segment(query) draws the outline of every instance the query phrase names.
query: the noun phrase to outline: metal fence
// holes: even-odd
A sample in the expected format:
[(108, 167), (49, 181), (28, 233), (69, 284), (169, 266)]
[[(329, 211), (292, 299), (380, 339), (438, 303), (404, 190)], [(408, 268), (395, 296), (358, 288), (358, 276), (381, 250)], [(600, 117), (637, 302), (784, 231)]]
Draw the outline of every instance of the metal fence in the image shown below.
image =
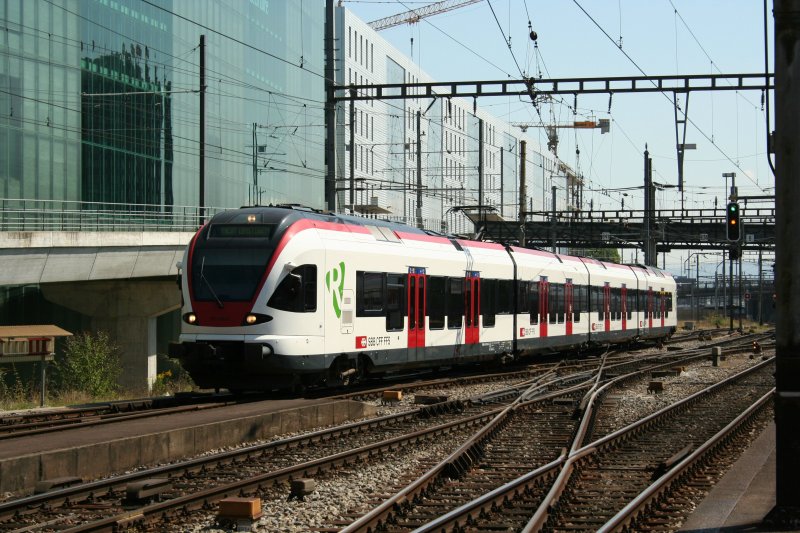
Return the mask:
[[(215, 207), (200, 208), (196, 206), (169, 206), (150, 204), (128, 204), (100, 202), (18, 199), (0, 199), (0, 231), (163, 231), (167, 232), (184, 231), (194, 231), (215, 214), (230, 209)], [(385, 220), (416, 227), (416, 217), (389, 216), (362, 216), (362, 218)], [(425, 228), (437, 231), (445, 231), (445, 225), (441, 219), (424, 218), (423, 223)]]
[(163, 231), (167, 232), (182, 231), (195, 231), (208, 219), (216, 213), (226, 209), (220, 208), (201, 208), (194, 206), (171, 206), (144, 204), (122, 204), (118, 203), (52, 200), (10, 199), (0, 199), (0, 231)]

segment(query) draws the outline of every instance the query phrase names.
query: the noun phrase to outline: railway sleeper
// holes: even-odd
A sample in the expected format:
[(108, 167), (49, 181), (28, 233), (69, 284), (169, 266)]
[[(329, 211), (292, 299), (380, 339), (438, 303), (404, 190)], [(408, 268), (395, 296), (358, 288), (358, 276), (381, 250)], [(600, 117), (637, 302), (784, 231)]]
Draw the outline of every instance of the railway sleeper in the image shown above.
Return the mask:
[(33, 494), (42, 494), (53, 490), (57, 490), (66, 488), (83, 483), (83, 479), (81, 477), (73, 476), (62, 477), (42, 480), (36, 483)]
[(126, 497), (123, 502), (123, 506), (135, 505), (159, 500), (162, 494), (172, 489), (172, 481), (167, 478), (151, 478), (132, 483), (126, 486)]

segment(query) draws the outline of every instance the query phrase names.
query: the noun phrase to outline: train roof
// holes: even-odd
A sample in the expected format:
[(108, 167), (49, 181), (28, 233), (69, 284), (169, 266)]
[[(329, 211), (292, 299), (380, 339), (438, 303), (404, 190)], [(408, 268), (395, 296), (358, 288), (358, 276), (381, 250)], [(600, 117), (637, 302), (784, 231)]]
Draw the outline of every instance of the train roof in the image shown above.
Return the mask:
[(260, 214), (263, 223), (273, 223), (292, 222), (296, 220), (309, 219), (333, 223), (347, 224), (361, 226), (371, 226), (386, 227), (394, 230), (412, 234), (443, 235), (437, 232), (421, 229), (397, 222), (346, 215), (318, 210), (295, 204), (280, 204), (282, 205), (259, 206), (247, 206), (218, 213), (211, 219), (210, 223), (231, 223), (243, 212), (250, 214)]
[[(466, 239), (462, 237), (419, 228), (398, 222), (340, 214), (319, 210), (296, 204), (281, 204), (265, 206), (243, 206), (238, 209), (232, 209), (218, 213), (210, 220), (210, 224), (223, 223), (235, 223), (243, 213), (260, 215), (262, 223), (268, 223), (287, 226), (298, 220), (309, 219), (333, 223), (361, 226), (372, 226), (383, 227), (409, 234), (429, 235), (470, 242), (482, 242), (472, 239)], [(533, 250), (562, 259), (571, 258), (579, 260), (585, 263), (594, 264), (602, 268), (617, 267), (640, 269), (654, 276), (672, 278), (671, 274), (656, 267), (639, 264), (623, 264), (611, 263), (581, 256), (573, 256), (569, 254), (556, 254), (544, 249), (513, 246), (516, 250)]]

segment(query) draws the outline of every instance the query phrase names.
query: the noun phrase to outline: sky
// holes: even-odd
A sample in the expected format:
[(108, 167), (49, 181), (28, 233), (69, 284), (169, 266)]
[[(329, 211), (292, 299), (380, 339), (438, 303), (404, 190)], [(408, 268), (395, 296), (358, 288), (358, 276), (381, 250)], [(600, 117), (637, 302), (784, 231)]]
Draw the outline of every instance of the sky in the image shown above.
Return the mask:
[[(523, 73), (527, 77), (560, 78), (663, 75), (763, 73), (765, 52), (764, 3), (748, 0), (484, 0), (477, 3), (379, 32), (381, 36), (420, 65), (422, 70), (438, 81), (519, 79)], [(685, 151), (683, 200), (677, 189), (678, 178), (674, 106), (671, 93), (616, 94), (609, 104), (609, 95), (579, 95), (576, 114), (574, 96), (562, 97), (556, 104), (540, 106), (545, 123), (569, 124), (577, 120), (611, 119), (611, 131), (559, 129), (558, 157), (585, 176), (585, 204), (591, 199), (595, 209), (643, 208), (643, 154), (646, 144), (654, 166), (654, 181), (668, 186), (656, 193), (659, 209), (702, 208), (723, 207), (727, 199), (725, 173), (734, 173), (739, 196), (774, 195), (774, 181), (766, 154), (766, 113), (760, 90), (740, 91), (692, 92), (689, 98), (686, 144), (696, 144), (696, 149)], [(540, 122), (529, 98), (512, 97), (479, 98), (478, 105), (499, 118), (512, 122)], [(343, 0), (345, 7), (367, 22), (430, 4), (426, 1)], [(772, 1), (768, 1), (768, 47), (770, 71), (774, 69), (772, 57), (773, 39)], [(678, 273), (689, 252), (669, 254), (667, 269)], [(546, 144), (543, 128), (528, 130)], [(529, 23), (538, 36), (535, 44), (529, 37)], [(678, 104), (687, 110), (683, 95)]]

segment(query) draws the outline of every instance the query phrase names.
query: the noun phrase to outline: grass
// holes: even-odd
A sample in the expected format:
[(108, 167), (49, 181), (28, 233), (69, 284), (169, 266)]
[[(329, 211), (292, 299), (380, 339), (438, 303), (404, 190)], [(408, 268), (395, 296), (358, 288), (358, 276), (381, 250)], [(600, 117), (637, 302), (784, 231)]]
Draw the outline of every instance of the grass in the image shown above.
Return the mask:
[[(117, 389), (100, 394), (93, 395), (86, 391), (72, 387), (64, 387), (57, 382), (55, 374), (51, 372), (54, 367), (49, 367), (48, 371), (45, 407), (57, 407), (106, 402), (135, 398), (164, 396), (198, 389), (189, 376), (178, 367), (168, 369), (158, 374), (149, 392), (143, 387), (136, 390)], [(17, 372), (15, 367), (0, 367), (0, 411), (16, 411), (40, 407), (40, 382), (38, 377), (25, 379)]]
[[(678, 316), (678, 328), (683, 329), (684, 322), (693, 322), (696, 329), (713, 329), (726, 328), (730, 326), (730, 317), (719, 314), (709, 314), (699, 320)], [(774, 324), (766, 323), (760, 326), (759, 321), (742, 318), (742, 330), (745, 332), (762, 333), (774, 329)], [(739, 319), (735, 317), (733, 323), (734, 330), (739, 329)]]

